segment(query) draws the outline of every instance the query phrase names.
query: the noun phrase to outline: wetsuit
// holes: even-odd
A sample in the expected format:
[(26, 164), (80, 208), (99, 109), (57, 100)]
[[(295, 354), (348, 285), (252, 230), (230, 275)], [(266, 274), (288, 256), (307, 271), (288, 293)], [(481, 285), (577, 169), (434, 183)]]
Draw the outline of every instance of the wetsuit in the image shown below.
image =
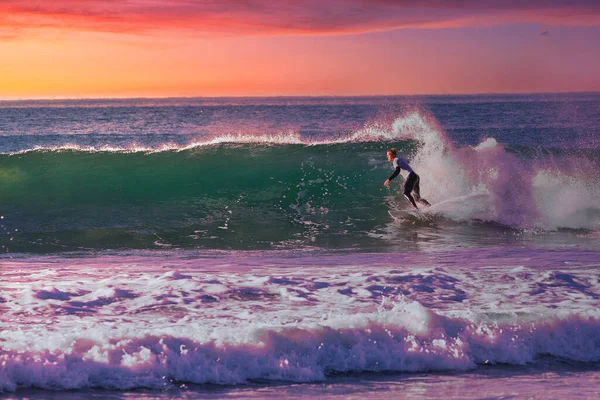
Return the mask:
[(388, 179), (391, 181), (399, 175), (401, 170), (404, 170), (408, 172), (408, 176), (406, 178), (404, 186), (404, 195), (410, 202), (414, 208), (418, 208), (416, 204), (415, 200), (422, 204), (429, 206), (430, 205), (426, 200), (421, 198), (420, 193), (420, 187), (419, 183), (420, 179), (407, 162), (402, 158), (396, 157), (393, 161), (393, 167), (396, 169)]

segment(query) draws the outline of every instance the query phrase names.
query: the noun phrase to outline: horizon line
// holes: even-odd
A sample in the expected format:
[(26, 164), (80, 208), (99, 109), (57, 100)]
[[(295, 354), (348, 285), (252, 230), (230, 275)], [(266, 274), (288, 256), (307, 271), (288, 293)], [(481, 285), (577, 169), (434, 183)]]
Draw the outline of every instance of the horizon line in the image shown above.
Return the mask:
[(549, 92), (545, 91), (535, 92), (491, 92), (469, 93), (441, 93), (407, 94), (399, 94), (341, 95), (238, 95), (216, 96), (204, 96), (200, 95), (188, 96), (127, 96), (119, 97), (115, 96), (101, 97), (59, 97), (61, 96), (49, 97), (13, 98), (4, 98), (0, 97), (0, 102), (53, 101), (89, 101), (102, 100), (106, 101), (117, 100), (151, 100), (204, 99), (280, 99), (333, 98), (375, 98), (398, 97), (440, 97), (449, 96), (458, 97), (481, 96), (531, 95), (581, 94), (600, 94), (600, 91), (563, 91)]

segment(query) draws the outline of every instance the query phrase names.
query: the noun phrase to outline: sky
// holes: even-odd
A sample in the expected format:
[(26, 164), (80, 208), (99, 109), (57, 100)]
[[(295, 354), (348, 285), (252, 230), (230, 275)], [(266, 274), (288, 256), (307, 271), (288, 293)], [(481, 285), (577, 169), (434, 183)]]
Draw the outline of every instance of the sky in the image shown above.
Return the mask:
[(322, 96), (567, 92), (600, 91), (600, 0), (189, 0), (188, 0), (0, 0), (0, 99), (225, 96)]

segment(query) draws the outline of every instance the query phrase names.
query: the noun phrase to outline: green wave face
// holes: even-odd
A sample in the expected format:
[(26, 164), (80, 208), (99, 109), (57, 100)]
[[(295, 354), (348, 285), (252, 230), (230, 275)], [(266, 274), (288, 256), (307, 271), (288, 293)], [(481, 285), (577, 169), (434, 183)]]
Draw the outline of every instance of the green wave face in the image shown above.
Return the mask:
[[(204, 145), (180, 150), (147, 152), (60, 150), (34, 150), (12, 154), (0, 154), (0, 249), (4, 252), (37, 252), (88, 251), (112, 249), (272, 249), (311, 248), (408, 249), (433, 243), (462, 245), (467, 240), (495, 242), (511, 240), (513, 230), (555, 231), (560, 228), (600, 232), (599, 154), (596, 149), (588, 151), (499, 146), (492, 139), (477, 147), (454, 148), (434, 138), (429, 141), (408, 140), (392, 142), (352, 142), (329, 144), (286, 144), (232, 143)], [(392, 145), (408, 158), (421, 176), (421, 191), (434, 204), (428, 216), (397, 223), (387, 212), (410, 207), (402, 195), (402, 179), (398, 178), (387, 190), (382, 184), (392, 170), (385, 153)]]
[[(384, 154), (389, 144), (377, 143), (348, 143), (314, 146), (296, 145), (221, 144), (185, 150), (148, 153), (62, 151), (36, 151), (0, 156), (1, 205), (5, 232), (14, 239), (8, 245), (11, 251), (29, 251), (173, 247), (200, 247), (234, 249), (254, 249), (312, 245), (338, 247), (371, 240), (366, 233), (389, 220), (386, 203), (391, 192), (381, 186), (392, 170)], [(394, 143), (407, 153), (415, 150), (411, 143)]]

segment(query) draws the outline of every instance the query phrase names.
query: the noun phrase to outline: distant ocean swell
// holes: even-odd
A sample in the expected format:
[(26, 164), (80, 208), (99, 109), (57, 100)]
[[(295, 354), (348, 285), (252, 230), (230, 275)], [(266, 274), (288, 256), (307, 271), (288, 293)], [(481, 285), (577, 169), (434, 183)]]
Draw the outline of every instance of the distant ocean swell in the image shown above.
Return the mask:
[(508, 228), (553, 230), (561, 228), (600, 230), (600, 149), (576, 150), (539, 147), (505, 147), (490, 137), (474, 147), (455, 147), (435, 124), (415, 113), (396, 120), (389, 132), (370, 128), (332, 141), (309, 141), (296, 135), (220, 137), (182, 147), (165, 144), (154, 149), (124, 148), (81, 148), (77, 146), (33, 149), (10, 154), (0, 154), (0, 205), (3, 218), (2, 246), (11, 251), (44, 251), (115, 248), (192, 247), (255, 249), (316, 243), (322, 247), (341, 247), (370, 237), (372, 232), (390, 223), (388, 210), (407, 208), (398, 186), (390, 192), (381, 185), (391, 171), (384, 151), (393, 145), (406, 156), (420, 175), (423, 196), (436, 205), (427, 217), (429, 223), (436, 219), (461, 223), (475, 220), (494, 223)]
[(441, 316), (415, 302), (398, 304), (391, 310), (333, 318), (318, 324), (296, 324), (277, 326), (258, 324), (226, 328), (210, 328), (188, 320), (182, 325), (159, 329), (153, 335), (134, 329), (112, 329), (109, 324), (78, 332), (45, 332), (43, 340), (38, 333), (16, 330), (3, 333), (4, 348), (0, 356), (0, 392), (32, 387), (52, 389), (107, 388), (113, 389), (150, 388), (166, 388), (183, 383), (212, 383), (230, 385), (255, 380), (304, 382), (319, 381), (339, 373), (375, 371), (444, 371), (467, 370), (483, 364), (522, 365), (535, 362), (544, 357), (552, 357), (569, 362), (600, 363), (600, 315), (594, 311), (581, 314), (557, 313), (552, 316), (523, 316), (507, 321), (479, 321)]

